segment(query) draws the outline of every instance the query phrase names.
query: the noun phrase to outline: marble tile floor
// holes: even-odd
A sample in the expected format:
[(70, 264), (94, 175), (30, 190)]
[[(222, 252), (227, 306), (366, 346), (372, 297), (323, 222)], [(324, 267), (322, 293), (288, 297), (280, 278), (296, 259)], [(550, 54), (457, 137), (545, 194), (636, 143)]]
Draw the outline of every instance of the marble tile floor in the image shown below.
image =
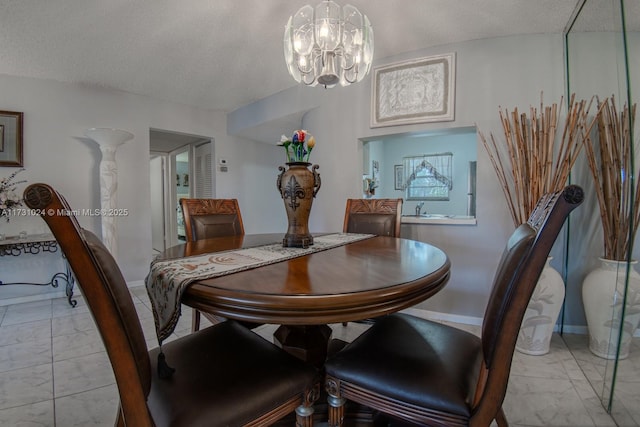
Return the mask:
[(605, 401), (609, 401), (611, 379), (617, 369), (613, 403), (611, 411), (616, 422), (622, 426), (640, 426), (640, 338), (633, 338), (628, 356), (620, 361), (616, 368), (612, 360), (608, 360), (595, 356), (588, 348), (588, 337), (584, 335), (570, 334), (565, 334), (563, 338), (585, 376), (599, 395), (604, 397)]
[[(0, 307), (0, 426), (51, 426), (62, 427), (85, 426), (113, 426), (118, 403), (118, 395), (110, 365), (88, 309), (80, 296), (77, 308), (71, 308), (64, 298), (5, 306)], [(516, 352), (504, 408), (511, 426), (604, 427), (617, 425), (603, 408), (593, 389), (562, 339), (554, 335), (551, 353), (544, 356), (528, 356)], [(144, 286), (131, 289), (149, 348), (156, 346), (153, 318)], [(350, 322), (347, 327), (332, 324), (335, 339), (351, 340), (369, 326)], [(174, 336), (178, 337), (190, 333), (191, 312), (186, 306)], [(272, 325), (264, 325), (256, 330), (269, 340), (276, 327)], [(465, 325), (458, 325), (477, 334), (479, 327)]]

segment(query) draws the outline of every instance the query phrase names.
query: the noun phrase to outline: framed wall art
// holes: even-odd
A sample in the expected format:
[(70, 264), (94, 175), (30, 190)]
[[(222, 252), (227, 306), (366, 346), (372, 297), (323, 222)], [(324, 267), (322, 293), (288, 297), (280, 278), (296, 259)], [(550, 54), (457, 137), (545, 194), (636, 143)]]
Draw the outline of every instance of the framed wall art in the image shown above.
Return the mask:
[(0, 166), (13, 167), (19, 167), (23, 166), (23, 112), (0, 111)]
[(372, 98), (371, 127), (378, 127), (440, 121), (454, 121), (455, 83), (455, 52), (449, 54), (434, 56), (382, 66), (374, 69), (372, 84)]
[(404, 190), (403, 182), (404, 178), (403, 165), (399, 164), (401, 165), (394, 165), (394, 189), (397, 190)]

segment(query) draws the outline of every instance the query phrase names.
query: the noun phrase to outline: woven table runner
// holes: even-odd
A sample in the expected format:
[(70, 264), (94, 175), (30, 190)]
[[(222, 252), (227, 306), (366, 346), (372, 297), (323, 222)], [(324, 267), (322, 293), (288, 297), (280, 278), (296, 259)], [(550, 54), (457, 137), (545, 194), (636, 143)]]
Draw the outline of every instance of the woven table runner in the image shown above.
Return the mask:
[(188, 285), (196, 281), (208, 279), (283, 261), (332, 248), (372, 237), (368, 234), (338, 233), (314, 237), (314, 244), (307, 248), (282, 247), (282, 242), (249, 248), (218, 252), (179, 259), (178, 260), (156, 261), (151, 262), (150, 272), (145, 281), (146, 286), (151, 302), (159, 344), (173, 332), (181, 313), (181, 296)]

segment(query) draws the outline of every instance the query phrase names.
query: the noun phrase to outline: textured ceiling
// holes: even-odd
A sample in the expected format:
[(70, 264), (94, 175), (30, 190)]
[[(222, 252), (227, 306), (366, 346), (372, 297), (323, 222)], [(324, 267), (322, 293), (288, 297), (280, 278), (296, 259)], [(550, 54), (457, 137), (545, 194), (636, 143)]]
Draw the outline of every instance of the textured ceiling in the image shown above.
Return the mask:
[[(283, 29), (288, 17), (306, 3), (314, 5), (320, 1), (284, 0), (0, 0), (0, 73), (48, 79), (121, 90), (206, 108), (230, 111), (295, 85), (285, 69), (282, 50)], [(376, 59), (447, 43), (515, 34), (544, 33), (561, 33), (579, 0), (348, 0), (368, 16), (374, 28)]]

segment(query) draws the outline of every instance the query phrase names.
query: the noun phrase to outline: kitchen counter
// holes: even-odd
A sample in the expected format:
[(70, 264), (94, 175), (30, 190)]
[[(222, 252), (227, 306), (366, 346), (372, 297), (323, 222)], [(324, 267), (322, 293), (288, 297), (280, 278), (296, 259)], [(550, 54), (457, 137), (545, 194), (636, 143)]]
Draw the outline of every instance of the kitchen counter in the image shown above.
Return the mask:
[(477, 225), (477, 218), (472, 216), (458, 215), (428, 214), (422, 214), (420, 215), (403, 215), (401, 219), (401, 224), (424, 224), (447, 225)]

